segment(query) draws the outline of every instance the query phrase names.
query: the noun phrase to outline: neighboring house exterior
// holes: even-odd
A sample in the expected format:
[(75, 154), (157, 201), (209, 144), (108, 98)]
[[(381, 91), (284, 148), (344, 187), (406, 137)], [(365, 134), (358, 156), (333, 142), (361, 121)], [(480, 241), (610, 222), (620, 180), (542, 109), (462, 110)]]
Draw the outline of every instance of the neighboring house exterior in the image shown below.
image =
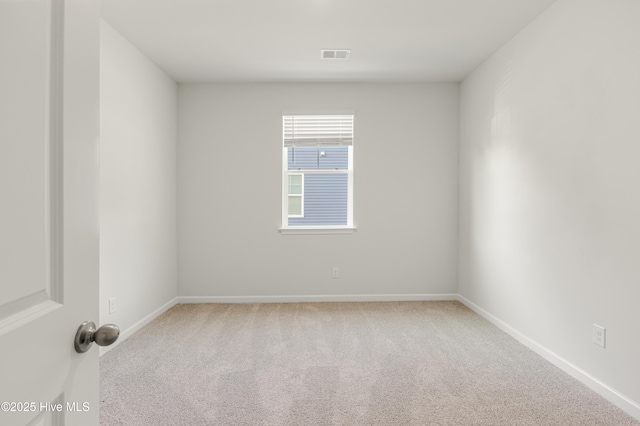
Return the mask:
[(301, 209), (302, 217), (293, 217), (290, 213), (288, 220), (288, 226), (327, 225), (347, 225), (348, 193), (348, 175), (344, 173), (334, 174), (316, 174), (308, 170), (321, 169), (329, 169), (348, 170), (348, 156), (349, 146), (320, 146), (318, 147), (287, 147), (288, 170), (292, 172), (299, 169), (304, 176), (303, 179), (296, 179), (296, 182), (302, 182), (302, 195), (290, 195), (290, 199), (295, 198), (301, 198), (303, 208)]

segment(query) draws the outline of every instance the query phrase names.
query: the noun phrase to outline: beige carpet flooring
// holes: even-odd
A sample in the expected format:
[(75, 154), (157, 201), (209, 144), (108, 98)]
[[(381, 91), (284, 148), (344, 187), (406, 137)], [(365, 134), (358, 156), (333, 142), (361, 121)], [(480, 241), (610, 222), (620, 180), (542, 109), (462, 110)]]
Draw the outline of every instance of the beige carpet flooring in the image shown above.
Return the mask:
[(176, 306), (101, 358), (101, 425), (189, 425), (575, 425), (640, 425), (637, 421), (458, 302), (394, 302), (384, 303), (205, 304)]

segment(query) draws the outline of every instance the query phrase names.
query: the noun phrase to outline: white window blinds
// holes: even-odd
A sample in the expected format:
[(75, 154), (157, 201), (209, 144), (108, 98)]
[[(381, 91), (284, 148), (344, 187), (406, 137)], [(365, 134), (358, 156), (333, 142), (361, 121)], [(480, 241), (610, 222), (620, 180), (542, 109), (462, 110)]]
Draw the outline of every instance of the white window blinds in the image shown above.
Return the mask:
[(353, 129), (354, 115), (285, 115), (283, 118), (283, 131), (284, 147), (323, 146), (334, 146), (338, 145), (345, 146), (349, 146), (353, 145)]

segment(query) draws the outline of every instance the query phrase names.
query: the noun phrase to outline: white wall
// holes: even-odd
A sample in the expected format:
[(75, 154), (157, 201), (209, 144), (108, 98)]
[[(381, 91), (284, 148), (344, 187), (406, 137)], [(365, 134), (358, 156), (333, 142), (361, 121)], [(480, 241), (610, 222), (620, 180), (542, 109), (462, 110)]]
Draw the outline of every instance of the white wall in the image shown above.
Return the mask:
[[(640, 417), (640, 168), (637, 163), (640, 156), (640, 2), (633, 0), (560, 0), (463, 81), (461, 85), (460, 210), (460, 294), (481, 308), (635, 402), (626, 407)], [(592, 323), (607, 327), (607, 349), (602, 349), (591, 342)]]
[[(176, 136), (177, 106), (177, 85), (109, 25), (103, 21), (101, 27), (101, 84), (100, 201), (100, 323), (115, 322), (122, 330), (126, 330), (177, 296)], [(108, 312), (108, 299), (112, 297), (117, 297), (117, 312), (111, 316)]]
[[(458, 84), (407, 84), (403, 85), (369, 84), (180, 84), (179, 89), (179, 295), (184, 296), (268, 296), (449, 294), (457, 290), (457, 196)], [(281, 219), (282, 112), (336, 110), (355, 110), (354, 179), (354, 222), (359, 231), (349, 235), (281, 235), (278, 231)], [(340, 267), (340, 279), (331, 279), (331, 266)]]

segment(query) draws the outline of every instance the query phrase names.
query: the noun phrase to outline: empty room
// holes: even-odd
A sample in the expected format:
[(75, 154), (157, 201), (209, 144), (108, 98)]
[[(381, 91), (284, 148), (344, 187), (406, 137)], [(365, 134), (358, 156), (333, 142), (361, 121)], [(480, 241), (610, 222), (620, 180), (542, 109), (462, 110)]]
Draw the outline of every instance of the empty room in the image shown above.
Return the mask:
[(0, 0), (0, 138), (0, 191), (0, 425), (640, 425), (640, 166), (640, 2), (636, 0), (24, 0)]

